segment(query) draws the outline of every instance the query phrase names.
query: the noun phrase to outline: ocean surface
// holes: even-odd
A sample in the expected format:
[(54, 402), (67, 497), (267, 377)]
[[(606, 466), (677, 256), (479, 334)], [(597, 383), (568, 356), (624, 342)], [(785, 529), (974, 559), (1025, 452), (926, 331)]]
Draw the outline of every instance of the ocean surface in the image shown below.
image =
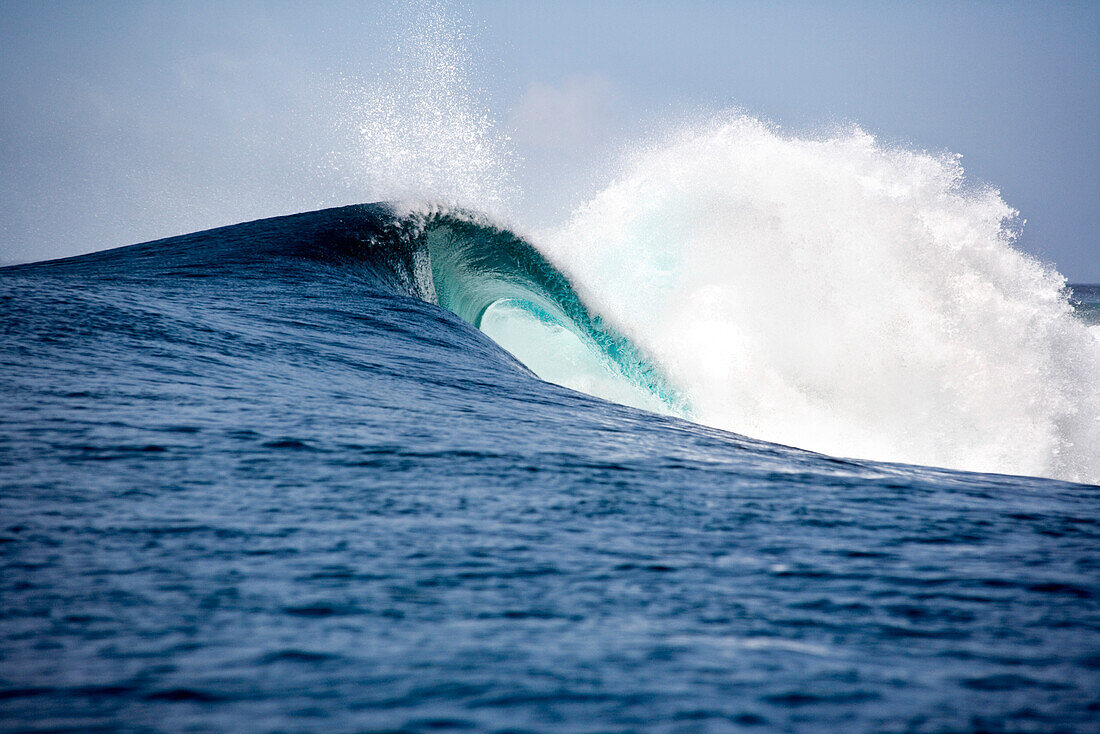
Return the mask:
[[(365, 205), (270, 219), (70, 259), (0, 269), (0, 731), (430, 732), (1056, 732), (1100, 731), (1100, 499), (1096, 485), (840, 458), (758, 440), (686, 420), (704, 407), (626, 322), (606, 317), (523, 238), (458, 212), (400, 216), (388, 205)], [(612, 402), (544, 381), (476, 327), (506, 335), (536, 324), (532, 343), (561, 338), (607, 377), (649, 411)], [(1070, 297), (1076, 320), (1100, 323), (1100, 287), (1075, 286)]]

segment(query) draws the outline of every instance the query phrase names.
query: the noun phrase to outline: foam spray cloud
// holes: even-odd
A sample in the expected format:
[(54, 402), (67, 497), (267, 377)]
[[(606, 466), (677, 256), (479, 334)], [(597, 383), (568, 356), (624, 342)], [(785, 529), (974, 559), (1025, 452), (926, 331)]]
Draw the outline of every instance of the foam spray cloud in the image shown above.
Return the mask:
[(546, 246), (599, 308), (656, 358), (690, 397), (698, 421), (762, 438), (839, 455), (1092, 481), (1100, 478), (1100, 345), (1073, 315), (1061, 275), (1013, 249), (1018, 216), (993, 189), (966, 187), (958, 157), (887, 147), (857, 127), (822, 138), (789, 137), (748, 116), (733, 114), (687, 129), (666, 143), (641, 148), (623, 174), (546, 239)]

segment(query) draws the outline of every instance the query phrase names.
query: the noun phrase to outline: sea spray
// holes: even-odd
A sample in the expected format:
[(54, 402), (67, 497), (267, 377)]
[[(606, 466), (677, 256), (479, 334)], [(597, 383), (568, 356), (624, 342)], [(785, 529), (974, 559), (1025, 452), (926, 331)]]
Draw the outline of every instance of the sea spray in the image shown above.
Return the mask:
[(334, 162), (346, 173), (347, 185), (370, 200), (400, 201), (411, 210), (421, 210), (426, 202), (453, 207), (462, 207), (502, 217), (506, 204), (514, 197), (516, 158), (508, 136), (502, 132), (487, 103), (485, 90), (477, 83), (478, 73), (466, 24), (445, 4), (429, 1), (408, 3), (388, 52), (392, 64), (373, 77), (343, 79), (342, 112), (338, 121), (347, 139), (347, 149), (333, 154)]
[(958, 157), (888, 147), (856, 127), (820, 139), (787, 136), (751, 117), (732, 115), (684, 132), (668, 142), (639, 150), (623, 175), (575, 213), (570, 222), (541, 239), (551, 257), (563, 266), (595, 307), (653, 356), (686, 394), (701, 422), (768, 440), (839, 455), (1086, 481), (1100, 481), (1100, 346), (1072, 313), (1062, 276), (1013, 248), (1018, 216), (993, 189), (966, 186)]

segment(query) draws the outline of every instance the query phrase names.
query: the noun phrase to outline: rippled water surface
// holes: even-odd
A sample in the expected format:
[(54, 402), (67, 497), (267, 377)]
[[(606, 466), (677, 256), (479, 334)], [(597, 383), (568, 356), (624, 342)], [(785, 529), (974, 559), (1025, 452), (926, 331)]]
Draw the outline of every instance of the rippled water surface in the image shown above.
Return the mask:
[(295, 256), (162, 258), (154, 248), (111, 258), (0, 272), (0, 724), (5, 731), (543, 731), (547, 732), (846, 731), (1096, 731), (1100, 715), (1100, 529), (1096, 487), (1044, 480), (846, 461), (760, 442), (608, 403), (540, 381), (488, 339), (447, 311), (395, 291), (358, 266)]

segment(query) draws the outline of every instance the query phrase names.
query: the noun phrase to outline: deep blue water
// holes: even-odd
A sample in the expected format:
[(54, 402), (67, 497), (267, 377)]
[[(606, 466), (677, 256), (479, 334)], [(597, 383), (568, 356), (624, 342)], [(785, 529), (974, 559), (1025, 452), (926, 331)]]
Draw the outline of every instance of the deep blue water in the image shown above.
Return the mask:
[[(259, 222), (70, 260), (0, 270), (0, 729), (7, 731), (294, 731), (677, 732), (772, 731), (916, 732), (1100, 730), (1100, 517), (1096, 486), (843, 460), (766, 443), (605, 402), (541, 381), (466, 321), (422, 299), (416, 230), (394, 231), (377, 208), (362, 207)], [(635, 364), (642, 381), (660, 381)]]

